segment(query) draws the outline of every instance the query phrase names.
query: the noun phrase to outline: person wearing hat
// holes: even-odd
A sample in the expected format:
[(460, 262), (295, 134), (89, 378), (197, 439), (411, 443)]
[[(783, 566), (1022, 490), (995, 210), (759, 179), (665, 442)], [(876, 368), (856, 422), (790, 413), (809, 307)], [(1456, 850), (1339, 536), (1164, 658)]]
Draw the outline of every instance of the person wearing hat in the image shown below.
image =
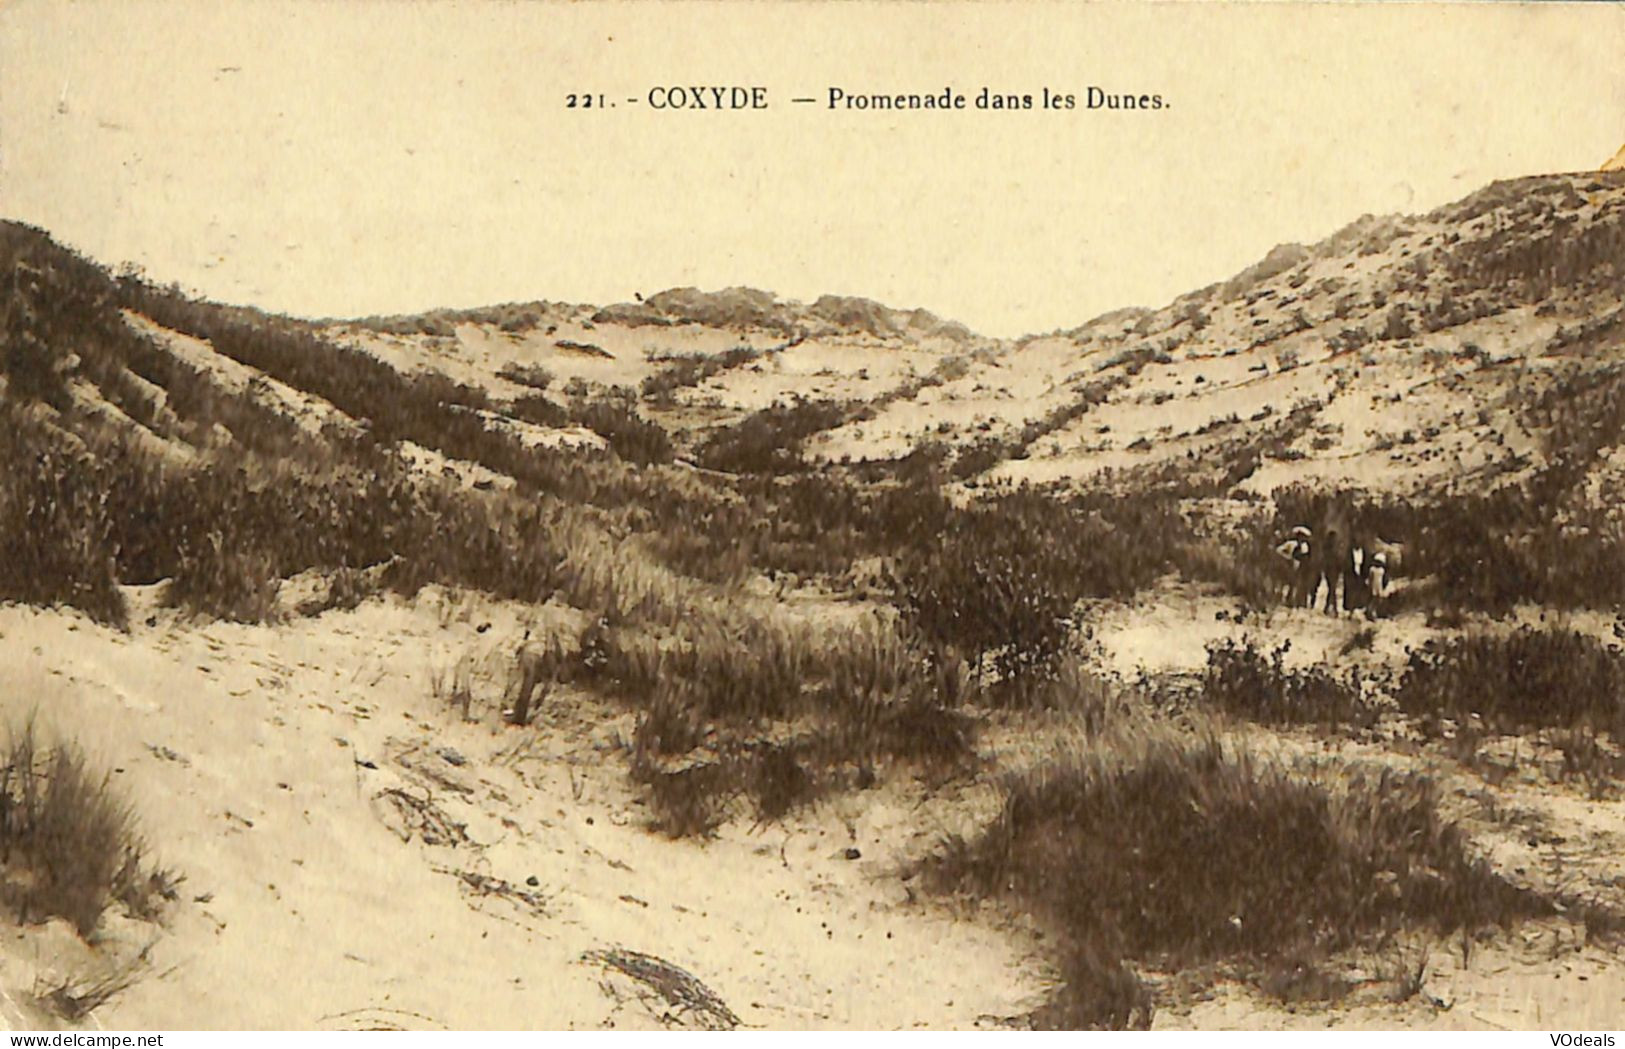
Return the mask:
[(1289, 538), (1276, 547), (1276, 552), (1291, 564), (1291, 579), (1287, 587), (1286, 599), (1289, 606), (1300, 607), (1314, 604), (1314, 569), (1312, 553), (1312, 532), (1308, 527), (1300, 525), (1293, 528)]

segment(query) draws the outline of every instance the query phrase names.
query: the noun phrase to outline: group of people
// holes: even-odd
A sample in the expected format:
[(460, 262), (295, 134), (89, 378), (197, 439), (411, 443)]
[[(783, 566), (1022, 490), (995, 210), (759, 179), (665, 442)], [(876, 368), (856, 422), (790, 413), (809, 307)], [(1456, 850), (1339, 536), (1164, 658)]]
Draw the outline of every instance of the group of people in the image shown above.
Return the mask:
[(1373, 617), (1379, 614), (1389, 591), (1389, 554), (1376, 543), (1357, 544), (1349, 531), (1328, 527), (1318, 538), (1307, 524), (1293, 527), (1287, 539), (1276, 547), (1277, 553), (1290, 563), (1290, 575), (1284, 598), (1291, 607), (1316, 607), (1324, 586), (1323, 608), (1328, 615), (1361, 611)]

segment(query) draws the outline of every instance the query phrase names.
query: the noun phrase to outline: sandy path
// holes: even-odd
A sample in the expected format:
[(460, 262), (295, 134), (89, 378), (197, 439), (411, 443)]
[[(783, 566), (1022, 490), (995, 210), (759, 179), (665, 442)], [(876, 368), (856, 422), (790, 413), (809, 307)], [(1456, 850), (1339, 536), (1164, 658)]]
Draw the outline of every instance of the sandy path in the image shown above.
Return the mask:
[(1406, 1002), (1367, 1001), (1348, 1007), (1303, 1006), (1289, 1007), (1233, 985), (1219, 988), (1211, 999), (1184, 1010), (1159, 1011), (1154, 1028), (1173, 1030), (1233, 1030), (1256, 1029), (1297, 1030), (1615, 1030), (1625, 1012), (1625, 967), (1606, 952), (1584, 946), (1567, 925), (1529, 926), (1500, 938), (1495, 944), (1473, 950), (1465, 966), (1460, 955), (1438, 945), (1428, 954), (1428, 973), (1420, 996)]
[[(1030, 963), (1001, 932), (910, 903), (887, 858), (908, 844), (885, 803), (845, 820), (836, 804), (785, 830), (730, 825), (711, 843), (672, 842), (646, 832), (614, 747), (631, 722), (584, 699), (551, 698), (534, 734), (461, 721), (430, 695), (429, 674), (473, 650), (500, 665), (501, 639), (517, 636), (520, 608), (473, 600), (441, 610), (428, 597), (412, 606), (391, 600), (278, 628), (177, 624), (169, 613), (137, 609), (135, 633), (125, 637), (63, 613), (0, 608), (0, 695), (10, 720), (37, 709), (43, 726), (79, 741), (134, 801), (157, 858), (187, 875), (167, 933), (158, 937), (148, 976), (96, 1015), (107, 1028), (291, 1028), (377, 1026), (488, 1028), (648, 1026), (657, 1019), (635, 1001), (619, 1007), (600, 989), (601, 970), (577, 962), (583, 950), (618, 945), (660, 956), (700, 977), (751, 1027), (970, 1027), (984, 1014), (1011, 1015), (1032, 995)], [(431, 800), (472, 839), (458, 848), (400, 839), (383, 792), (394, 787)], [(30, 964), (43, 965), (39, 942), (54, 926), (0, 957), (8, 992), (26, 997)], [(503, 880), (545, 901), (537, 914), (505, 898), (476, 895), (456, 871)], [(152, 929), (116, 923), (105, 952)]]

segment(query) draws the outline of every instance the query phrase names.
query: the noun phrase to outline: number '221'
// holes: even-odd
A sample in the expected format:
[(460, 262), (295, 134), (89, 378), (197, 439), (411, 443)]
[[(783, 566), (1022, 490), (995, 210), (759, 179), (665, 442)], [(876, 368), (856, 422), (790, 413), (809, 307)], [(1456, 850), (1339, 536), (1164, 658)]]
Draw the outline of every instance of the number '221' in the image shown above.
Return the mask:
[(566, 108), (607, 108), (606, 100), (604, 94), (566, 94)]

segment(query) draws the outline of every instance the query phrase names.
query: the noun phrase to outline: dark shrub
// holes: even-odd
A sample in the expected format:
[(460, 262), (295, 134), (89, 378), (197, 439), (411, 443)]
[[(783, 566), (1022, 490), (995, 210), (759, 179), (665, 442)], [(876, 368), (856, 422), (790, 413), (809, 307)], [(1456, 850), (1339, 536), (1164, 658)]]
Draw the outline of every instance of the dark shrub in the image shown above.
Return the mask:
[(569, 425), (571, 420), (569, 410), (539, 393), (520, 397), (509, 403), (506, 408), (507, 412), (515, 418), (536, 425), (548, 427), (563, 427)]
[(1089, 981), (1105, 980), (1111, 1000), (1133, 1002), (1127, 983), (1109, 964), (1118, 958), (1181, 969), (1223, 959), (1262, 961), (1380, 940), (1397, 929), (1414, 924), (1442, 931), (1474, 928), (1550, 911), (1547, 904), (1505, 883), (1469, 851), (1463, 834), (1439, 814), (1433, 781), (1389, 768), (1347, 770), (1335, 789), (1226, 745), (1216, 737), (1159, 735), (1114, 739), (1058, 766), (1041, 767), (1010, 780), (1001, 816), (971, 841), (956, 840), (929, 872), (944, 887), (1012, 899), (1045, 920), (1068, 951), (1093, 951), (1097, 960), (1084, 970)]
[(638, 465), (669, 463), (673, 457), (673, 448), (669, 435), (661, 426), (643, 418), (637, 411), (629, 397), (604, 396), (594, 399), (576, 399), (569, 407), (569, 417), (572, 422), (592, 430), (604, 438), (623, 461)]
[[(1011, 699), (1022, 699), (1052, 674), (1071, 637), (1073, 608), (1083, 598), (1127, 596), (1169, 569), (1185, 531), (1184, 522), (1167, 502), (1147, 499), (1086, 498), (1066, 502), (1029, 489), (1020, 489), (962, 510), (945, 509), (939, 531), (906, 533), (897, 568), (898, 605), (912, 626), (931, 644), (959, 649), (980, 666), (987, 660)], [(938, 512), (932, 502), (919, 504), (925, 518)]]
[(1322, 665), (1291, 671), (1284, 664), (1291, 641), (1286, 641), (1266, 655), (1251, 637), (1240, 641), (1229, 639), (1209, 643), (1207, 664), (1203, 679), (1204, 700), (1222, 710), (1263, 724), (1280, 725), (1304, 724), (1369, 726), (1375, 722), (1375, 710), (1364, 701), (1358, 679), (1340, 680)]
[(125, 603), (115, 578), (116, 524), (106, 506), (106, 493), (116, 474), (86, 449), (73, 450), (19, 412), (0, 405), (0, 499), (0, 535), (5, 536), (6, 552), (0, 559), (0, 598), (41, 605), (62, 604), (80, 609), (97, 621), (123, 627), (126, 621)]
[(520, 385), (526, 386), (538, 391), (545, 391), (555, 380), (553, 373), (540, 364), (522, 364), (518, 362), (509, 362), (497, 372), (498, 376)]
[(1434, 728), (1443, 717), (1461, 721), (1476, 713), (1491, 730), (1512, 733), (1547, 728), (1573, 728), (1585, 726), (1625, 735), (1625, 663), (1617, 649), (1571, 629), (1524, 627), (1509, 635), (1475, 634), (1459, 638), (1434, 640), (1412, 652), (1395, 697), (1403, 709)]

